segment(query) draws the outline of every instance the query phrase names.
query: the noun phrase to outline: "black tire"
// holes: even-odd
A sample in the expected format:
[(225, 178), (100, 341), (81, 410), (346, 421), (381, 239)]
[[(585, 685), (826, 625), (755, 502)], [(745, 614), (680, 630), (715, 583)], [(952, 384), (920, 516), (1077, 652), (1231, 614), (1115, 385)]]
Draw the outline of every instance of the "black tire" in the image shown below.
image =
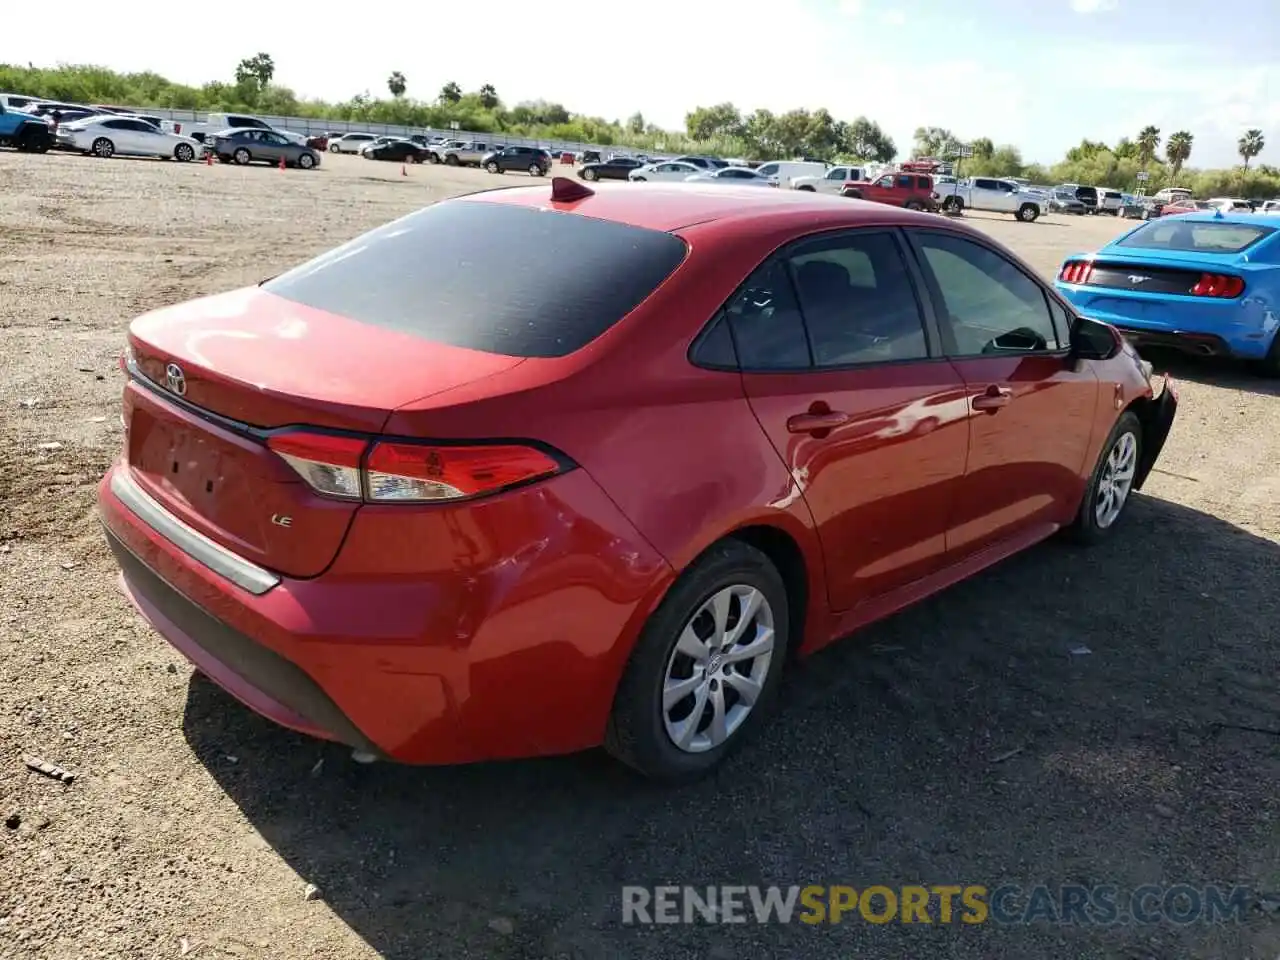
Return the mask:
[(634, 182), (647, 182), (647, 178), (642, 176), (638, 176), (631, 178)]
[(428, 152), (427, 159), (429, 163), (434, 165), (440, 163), (440, 158), (438, 154), (434, 152)]
[[(709, 773), (740, 747), (768, 716), (775, 700), (788, 649), (788, 598), (785, 585), (776, 568), (763, 553), (740, 541), (729, 539), (712, 546), (683, 573), (645, 624), (617, 689), (604, 745), (613, 756), (649, 778), (669, 782), (689, 782)], [(683, 630), (707, 600), (720, 590), (735, 585), (749, 586), (761, 592), (773, 614), (774, 645), (755, 705), (725, 741), (701, 753), (688, 752), (676, 746), (667, 732), (663, 714), (662, 697), (667, 668)]]
[(590, 181), (594, 181), (598, 179), (598, 174), (594, 169), (586, 168), (581, 171), (581, 175), (584, 180)]
[(247, 165), (253, 160), (249, 150), (243, 147), (235, 149), (231, 157), (235, 163), (242, 166)]
[(532, 163), (528, 169), (529, 175), (535, 177), (540, 177), (544, 175), (544, 172), (541, 166), (536, 163)]
[(485, 166), (486, 171), (491, 174), (497, 174), (502, 172), (500, 167), (496, 161), (489, 161)]
[(965, 204), (963, 198), (953, 195), (951, 195), (943, 199), (942, 208), (945, 211), (950, 211), (963, 212)]
[(189, 144), (181, 143), (176, 146), (174, 153), (174, 158), (179, 162), (186, 163), (195, 160), (195, 153), (194, 148)]
[(18, 128), (14, 141), (14, 145), (19, 151), (43, 154), (48, 152), (55, 143), (54, 135), (49, 127), (45, 123), (29, 121), (24, 123)]
[(94, 140), (91, 148), (94, 155), (103, 159), (109, 159), (114, 155), (115, 149), (113, 143), (109, 138), (101, 137)]
[(315, 164), (314, 158), (309, 154), (299, 154), (297, 162), (297, 166), (304, 170), (309, 170), (313, 168)]
[(919, 211), (922, 209), (922, 205), (919, 200), (909, 199), (904, 204), (904, 209), (915, 211)]
[(330, 144), (328, 148), (329, 152), (336, 154), (341, 152), (340, 146), (336, 143)]
[(1035, 204), (1029, 203), (1024, 203), (1018, 210), (1016, 214), (1017, 219), (1021, 222), (1028, 223), (1033, 222), (1039, 217), (1040, 213), (1039, 209)]
[(446, 165), (453, 166), (459, 166), (459, 160), (457, 156), (453, 154), (447, 154), (444, 161)]
[(1064, 531), (1072, 541), (1087, 545), (1097, 543), (1109, 537), (1123, 519), (1132, 497), (1132, 485), (1128, 490), (1119, 514), (1105, 526), (1100, 526), (1097, 515), (1097, 508), (1101, 480), (1107, 467), (1109, 457), (1126, 434), (1132, 434), (1135, 442), (1133, 453), (1134, 471), (1141, 462), (1143, 451), (1143, 441), (1141, 423), (1133, 411), (1125, 411), (1118, 419), (1102, 448), (1097, 462), (1089, 478), (1087, 486), (1075, 519)]
[(851, 199), (863, 199), (863, 195), (861, 191), (857, 189), (844, 189), (842, 192), (842, 196)]
[(807, 192), (816, 192), (815, 188), (811, 185), (802, 185), (796, 188), (798, 191)]

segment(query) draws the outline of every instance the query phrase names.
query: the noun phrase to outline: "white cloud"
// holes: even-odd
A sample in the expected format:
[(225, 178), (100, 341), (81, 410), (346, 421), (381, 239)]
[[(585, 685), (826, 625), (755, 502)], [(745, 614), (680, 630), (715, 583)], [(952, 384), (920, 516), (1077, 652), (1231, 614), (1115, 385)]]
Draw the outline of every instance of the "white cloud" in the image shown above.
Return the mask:
[(1118, 0), (1071, 0), (1071, 7), (1074, 12), (1081, 14), (1090, 14), (1110, 11), (1116, 8)]
[(888, 10), (881, 14), (880, 19), (881, 23), (887, 26), (903, 26), (906, 22), (906, 16), (901, 10)]

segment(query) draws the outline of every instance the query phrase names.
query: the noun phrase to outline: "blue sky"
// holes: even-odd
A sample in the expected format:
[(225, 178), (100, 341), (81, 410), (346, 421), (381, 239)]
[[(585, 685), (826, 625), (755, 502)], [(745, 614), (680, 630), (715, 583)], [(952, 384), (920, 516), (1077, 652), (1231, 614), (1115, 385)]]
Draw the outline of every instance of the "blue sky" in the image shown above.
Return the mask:
[(190, 84), (230, 77), (238, 60), (262, 50), (274, 55), (278, 80), (303, 95), (342, 100), (365, 89), (384, 96), (389, 71), (404, 71), (411, 95), (429, 99), (449, 79), (469, 90), (491, 82), (508, 103), (537, 97), (561, 102), (574, 111), (621, 119), (640, 109), (651, 122), (679, 128), (688, 108), (729, 100), (746, 110), (828, 107), (837, 117), (869, 116), (888, 130), (905, 156), (917, 125), (947, 126), (964, 139), (982, 136), (1019, 146), (1027, 160), (1054, 162), (1083, 136), (1112, 142), (1152, 122), (1166, 134), (1185, 127), (1196, 135), (1191, 166), (1236, 164), (1235, 141), (1247, 127), (1260, 127), (1271, 142), (1260, 160), (1280, 163), (1280, 0), (1235, 0), (1230, 21), (1211, 16), (1226, 5), (1190, 0), (709, 0), (692, 3), (657, 0), (583, 7), (567, 0), (530, 4), (521, 0), (382, 0), (331, 6), (276, 0), (225, 0), (176, 6), (166, 0), (117, 0), (108, 8), (88, 0), (62, 0), (58, 21), (92, 23), (90, 30), (0, 30), (0, 62), (94, 62), (124, 70), (150, 69)]

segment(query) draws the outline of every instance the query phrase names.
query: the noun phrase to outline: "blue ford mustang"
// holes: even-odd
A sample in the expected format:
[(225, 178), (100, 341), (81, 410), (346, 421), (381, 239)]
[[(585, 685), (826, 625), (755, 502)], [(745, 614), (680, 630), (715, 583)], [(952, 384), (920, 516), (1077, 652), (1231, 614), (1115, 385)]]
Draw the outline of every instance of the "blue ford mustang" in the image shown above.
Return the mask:
[(1073, 255), (1064, 261), (1056, 282), (1057, 289), (1084, 315), (1113, 324), (1137, 346), (1157, 343), (1200, 355), (1224, 355), (1259, 361), (1268, 375), (1280, 375), (1280, 216), (1213, 213), (1180, 214), (1147, 221), (1093, 253)]

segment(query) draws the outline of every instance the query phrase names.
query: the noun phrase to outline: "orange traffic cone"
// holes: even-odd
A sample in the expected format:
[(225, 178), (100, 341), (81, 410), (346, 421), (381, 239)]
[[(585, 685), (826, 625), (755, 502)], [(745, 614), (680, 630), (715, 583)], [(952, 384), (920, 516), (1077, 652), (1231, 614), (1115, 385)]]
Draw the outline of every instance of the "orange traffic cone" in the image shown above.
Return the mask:
[(284, 156), (280, 156), (278, 169), (282, 171), (286, 170), (286, 162)]
[(214, 162), (214, 157), (212, 152), (206, 153), (206, 165), (212, 166)]

